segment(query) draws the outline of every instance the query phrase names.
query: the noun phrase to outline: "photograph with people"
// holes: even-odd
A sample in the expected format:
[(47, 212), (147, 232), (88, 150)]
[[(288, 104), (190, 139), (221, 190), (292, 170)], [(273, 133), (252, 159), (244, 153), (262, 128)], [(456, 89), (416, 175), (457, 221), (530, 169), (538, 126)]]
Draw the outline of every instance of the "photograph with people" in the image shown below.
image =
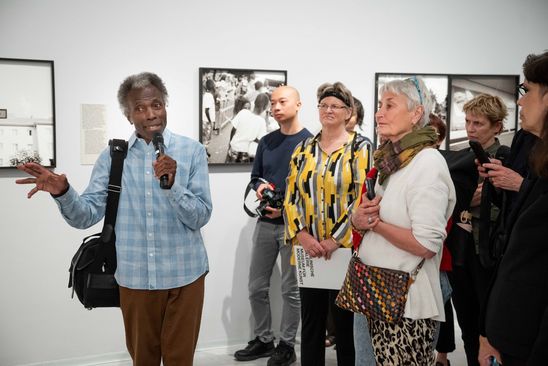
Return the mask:
[(466, 113), (464, 109), (465, 104), (482, 94), (497, 97), (499, 101), (503, 104), (507, 112), (504, 123), (498, 137), (504, 145), (510, 144), (511, 138), (516, 131), (517, 123), (516, 124), (517, 110), (515, 91), (518, 75), (507, 75), (485, 77), (483, 76), (463, 76), (457, 75), (450, 78), (450, 83), (449, 87), (451, 101), (450, 124), (449, 139), (451, 150), (459, 150), (467, 147), (468, 135), (466, 131)]
[[(251, 150), (252, 154), (259, 139), (266, 134), (279, 128), (278, 122), (272, 117), (269, 107), (271, 94), (278, 87), (287, 83), (287, 72), (282, 70), (260, 70), (213, 68), (200, 68), (200, 90), (201, 96), (200, 127), (200, 140), (206, 147), (208, 155), (208, 164), (248, 164), (253, 161), (248, 157), (240, 157), (244, 152), (249, 155), (249, 151), (244, 151), (242, 145), (238, 146), (239, 150), (229, 152), (229, 147), (235, 132), (234, 127), (239, 122), (237, 116), (241, 109), (237, 102), (246, 99), (245, 109), (254, 113), (263, 120), (265, 132), (260, 135)], [(249, 139), (252, 132), (245, 132), (246, 128), (242, 128), (236, 139)], [(256, 98), (262, 94), (268, 96), (268, 102), (260, 98), (256, 107)], [(244, 112), (247, 120), (250, 115)], [(241, 153), (239, 159), (236, 153)]]

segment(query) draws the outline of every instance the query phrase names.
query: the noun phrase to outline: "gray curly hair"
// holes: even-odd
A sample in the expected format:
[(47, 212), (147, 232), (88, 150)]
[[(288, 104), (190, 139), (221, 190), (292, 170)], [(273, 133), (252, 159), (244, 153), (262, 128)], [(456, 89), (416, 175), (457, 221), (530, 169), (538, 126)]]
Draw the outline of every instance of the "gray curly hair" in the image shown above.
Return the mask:
[(151, 85), (157, 88), (162, 93), (162, 101), (166, 106), (168, 102), (168, 93), (164, 83), (160, 77), (153, 73), (149, 72), (142, 72), (142, 73), (131, 75), (126, 78), (120, 85), (117, 96), (120, 107), (126, 118), (129, 114), (129, 107), (127, 101), (128, 94), (134, 89), (141, 89)]

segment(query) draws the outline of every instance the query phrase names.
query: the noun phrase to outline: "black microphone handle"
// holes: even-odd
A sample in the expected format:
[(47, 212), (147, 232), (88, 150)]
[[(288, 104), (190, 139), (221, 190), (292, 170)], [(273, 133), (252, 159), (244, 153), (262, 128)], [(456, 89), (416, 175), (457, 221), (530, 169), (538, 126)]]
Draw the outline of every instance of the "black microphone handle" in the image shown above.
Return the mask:
[(167, 174), (160, 176), (160, 188), (164, 189), (168, 189), (170, 188), (168, 184), (168, 176)]
[[(170, 188), (168, 184), (168, 176), (167, 174), (160, 176), (160, 188), (163, 189), (168, 189)], [(157, 152), (157, 159), (162, 155), (164, 154), (164, 147), (162, 143), (160, 143)]]
[[(156, 159), (157, 159), (164, 154), (165, 148), (163, 141), (155, 139), (153, 142), (155, 146), (156, 150)], [(167, 174), (160, 176), (160, 188), (163, 189), (168, 189), (170, 188), (168, 182), (168, 176)]]

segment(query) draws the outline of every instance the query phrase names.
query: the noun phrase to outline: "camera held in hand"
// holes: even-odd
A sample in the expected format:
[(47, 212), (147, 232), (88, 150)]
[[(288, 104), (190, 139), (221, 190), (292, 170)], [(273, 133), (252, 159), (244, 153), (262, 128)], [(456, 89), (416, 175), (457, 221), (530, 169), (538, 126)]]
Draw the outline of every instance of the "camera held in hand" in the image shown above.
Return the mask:
[[(269, 207), (276, 209), (282, 209), (284, 200), (284, 192), (276, 188), (275, 185), (262, 178), (253, 177), (247, 186), (244, 195), (244, 200), (243, 207), (246, 213), (251, 217), (263, 217), (270, 214), (273, 213), (266, 208)], [(257, 195), (255, 191), (261, 183), (267, 184), (261, 193), (261, 199), (255, 199), (253, 206), (252, 206), (250, 198), (251, 198), (251, 192), (254, 192), (254, 199)], [(257, 207), (257, 202), (259, 203)]]
[(271, 212), (266, 209), (267, 206), (271, 207), (275, 209), (282, 209), (284, 200), (284, 196), (282, 192), (277, 188), (273, 189), (266, 187), (262, 192), (262, 198), (259, 205), (256, 209), (257, 214), (261, 217), (268, 215)]

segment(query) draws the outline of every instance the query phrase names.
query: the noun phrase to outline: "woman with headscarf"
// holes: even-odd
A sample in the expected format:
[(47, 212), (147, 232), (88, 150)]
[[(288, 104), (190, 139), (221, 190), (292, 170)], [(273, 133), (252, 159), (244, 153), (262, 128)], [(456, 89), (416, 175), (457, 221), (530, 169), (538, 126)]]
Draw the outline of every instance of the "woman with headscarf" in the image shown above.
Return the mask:
[[(301, 245), (310, 257), (323, 257), (328, 260), (339, 247), (352, 247), (349, 213), (353, 210), (353, 204), (361, 191), (366, 176), (369, 158), (367, 144), (363, 139), (358, 140), (355, 132), (347, 132), (345, 126), (351, 117), (354, 105), (351, 92), (340, 82), (332, 84), (327, 83), (320, 86), (317, 91), (319, 116), (322, 129), (316, 136), (306, 140), (295, 149), (291, 159), (284, 205), (284, 217), (286, 225), (286, 241), (296, 245)], [(329, 304), (334, 303), (338, 290), (300, 287), (302, 328), (301, 335), (301, 366), (320, 366), (325, 364), (325, 340), (326, 318)], [(354, 366), (353, 325), (353, 313), (333, 306), (333, 316), (337, 339), (337, 363), (341, 366)]]

